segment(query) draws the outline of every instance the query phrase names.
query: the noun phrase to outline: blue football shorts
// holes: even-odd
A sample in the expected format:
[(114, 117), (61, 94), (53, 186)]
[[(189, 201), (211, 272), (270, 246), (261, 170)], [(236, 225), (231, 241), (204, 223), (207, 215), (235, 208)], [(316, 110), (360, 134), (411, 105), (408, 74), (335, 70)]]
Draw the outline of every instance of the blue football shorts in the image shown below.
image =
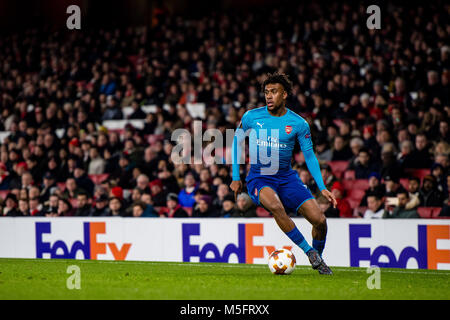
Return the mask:
[(276, 175), (269, 175), (248, 177), (247, 186), (248, 193), (252, 200), (256, 205), (261, 206), (259, 199), (259, 194), (262, 188), (269, 187), (277, 193), (286, 211), (297, 214), (298, 208), (300, 208), (306, 200), (314, 199), (308, 187), (300, 179), (297, 171), (292, 169), (284, 173), (279, 173)]

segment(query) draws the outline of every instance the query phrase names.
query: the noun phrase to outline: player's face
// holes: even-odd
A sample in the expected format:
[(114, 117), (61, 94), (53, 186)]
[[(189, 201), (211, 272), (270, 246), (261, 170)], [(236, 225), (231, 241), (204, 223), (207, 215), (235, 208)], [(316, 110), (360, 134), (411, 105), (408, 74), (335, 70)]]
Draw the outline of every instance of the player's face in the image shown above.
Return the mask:
[(267, 84), (264, 91), (265, 95), (266, 102), (269, 110), (271, 111), (276, 110), (282, 106), (285, 99), (287, 98), (287, 94), (282, 85), (278, 83), (274, 83), (276, 84)]

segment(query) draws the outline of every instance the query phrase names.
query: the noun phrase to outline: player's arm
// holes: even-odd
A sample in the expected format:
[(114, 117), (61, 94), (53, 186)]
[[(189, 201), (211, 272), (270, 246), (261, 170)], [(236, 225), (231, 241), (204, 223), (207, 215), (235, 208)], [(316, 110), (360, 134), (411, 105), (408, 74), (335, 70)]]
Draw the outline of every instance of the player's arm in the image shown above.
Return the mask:
[(313, 149), (313, 148), (309, 126), (305, 121), (304, 129), (299, 133), (298, 138), (305, 160), (307, 166), (309, 171), (314, 179), (319, 189), (324, 197), (332, 203), (335, 208), (337, 206), (337, 202), (334, 196), (331, 192), (327, 190), (322, 177), (319, 163)]
[(243, 148), (242, 147), (243, 140), (245, 140), (245, 136), (243, 133), (243, 123), (244, 119), (243, 118), (236, 131), (233, 139), (232, 148), (232, 182), (230, 187), (233, 191), (235, 195), (235, 200), (237, 199), (237, 195), (242, 192), (243, 186), (240, 175), (240, 162), (242, 155)]

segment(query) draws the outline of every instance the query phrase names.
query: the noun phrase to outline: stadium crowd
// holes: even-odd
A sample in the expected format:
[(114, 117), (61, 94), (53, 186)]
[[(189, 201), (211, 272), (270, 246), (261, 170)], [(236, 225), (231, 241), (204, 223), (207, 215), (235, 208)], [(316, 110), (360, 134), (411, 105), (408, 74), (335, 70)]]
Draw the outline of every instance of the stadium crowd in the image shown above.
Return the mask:
[[(288, 106), (308, 121), (325, 183), (339, 201), (336, 209), (319, 196), (318, 204), (328, 217), (417, 218), (419, 207), (440, 207), (440, 216), (449, 215), (450, 89), (450, 5), (443, 2), (409, 9), (391, 6), (383, 13), (381, 30), (367, 29), (365, 7), (336, 3), (325, 6), (312, 2), (288, 8), (256, 8), (251, 13), (212, 12), (203, 18), (191, 19), (169, 15), (160, 18), (154, 27), (105, 30), (56, 31), (35, 29), (0, 37), (0, 131), (10, 132), (0, 145), (0, 216), (123, 216), (146, 217), (252, 217), (262, 215), (245, 192), (236, 198), (230, 191), (231, 165), (175, 165), (170, 156), (175, 143), (171, 141), (171, 132), (178, 127), (192, 130), (194, 118), (187, 110), (186, 103), (205, 103), (206, 113), (202, 128), (235, 129), (245, 111), (266, 104), (259, 84), (267, 72), (279, 71), (288, 74), (293, 84), (293, 95), (289, 97)], [(129, 124), (122, 130), (107, 130), (102, 121), (125, 119), (123, 108), (130, 106), (134, 109), (127, 119), (144, 119), (144, 129), (138, 129)], [(306, 185), (318, 196), (316, 186), (297, 147), (293, 165)], [(349, 195), (356, 184), (348, 181), (365, 181), (356, 203)], [(146, 113), (141, 107), (155, 104), (157, 111)], [(346, 165), (341, 171), (335, 171), (335, 164)]]

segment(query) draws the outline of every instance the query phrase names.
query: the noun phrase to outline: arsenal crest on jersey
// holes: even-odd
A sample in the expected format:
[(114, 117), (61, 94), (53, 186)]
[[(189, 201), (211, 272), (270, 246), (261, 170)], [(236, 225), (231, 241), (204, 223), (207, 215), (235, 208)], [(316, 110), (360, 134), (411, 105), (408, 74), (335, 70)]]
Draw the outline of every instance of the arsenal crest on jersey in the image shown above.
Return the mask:
[(285, 127), (285, 130), (288, 135), (289, 134), (292, 132), (292, 126), (288, 125)]

